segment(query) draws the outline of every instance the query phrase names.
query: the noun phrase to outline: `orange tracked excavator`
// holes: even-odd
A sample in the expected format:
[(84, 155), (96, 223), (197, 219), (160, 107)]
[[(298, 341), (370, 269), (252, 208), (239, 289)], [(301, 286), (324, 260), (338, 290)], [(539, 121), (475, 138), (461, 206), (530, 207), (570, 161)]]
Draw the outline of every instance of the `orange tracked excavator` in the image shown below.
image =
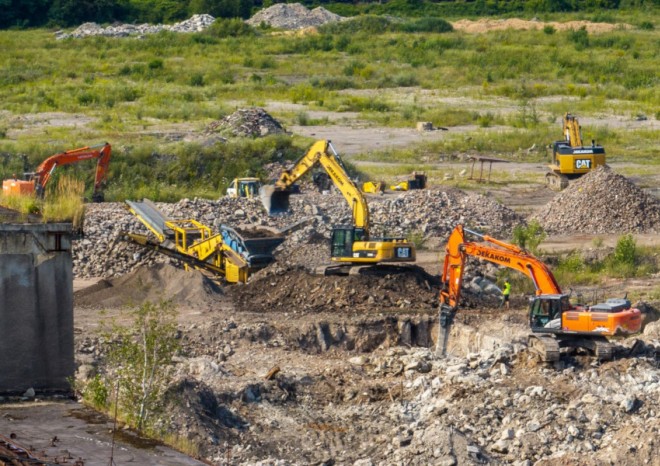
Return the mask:
[(90, 159), (97, 159), (97, 163), (94, 186), (93, 197), (93, 202), (99, 202), (103, 201), (102, 185), (106, 177), (111, 156), (111, 146), (108, 142), (104, 144), (90, 147), (88, 146), (56, 154), (48, 158), (38, 166), (35, 172), (25, 174), (26, 180), (11, 179), (3, 181), (3, 193), (7, 195), (21, 194), (30, 195), (35, 193), (41, 197), (44, 195), (45, 189), (53, 173), (58, 166), (67, 165)]
[[(604, 360), (611, 359), (613, 348), (605, 337), (638, 333), (641, 328), (641, 312), (631, 306), (627, 299), (609, 299), (604, 303), (588, 306), (571, 304), (568, 294), (563, 293), (549, 268), (537, 258), (517, 246), (466, 229), (461, 225), (457, 225), (448, 239), (442, 277), (442, 288), (440, 294), (440, 331), (438, 341), (438, 350), (445, 355), (450, 324), (459, 306), (462, 280), (466, 259), (470, 256), (516, 270), (528, 276), (535, 284), (536, 296), (530, 300), (529, 323), (532, 332), (529, 336), (529, 347), (546, 361), (558, 361), (562, 347), (584, 348), (591, 351), (598, 358)], [(465, 232), (477, 237), (479, 242), (466, 241)]]

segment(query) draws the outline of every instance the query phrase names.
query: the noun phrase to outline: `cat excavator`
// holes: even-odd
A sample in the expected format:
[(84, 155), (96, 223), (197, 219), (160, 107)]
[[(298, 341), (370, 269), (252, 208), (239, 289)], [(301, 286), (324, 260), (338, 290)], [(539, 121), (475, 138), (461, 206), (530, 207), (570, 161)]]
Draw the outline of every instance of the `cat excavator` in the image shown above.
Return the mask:
[(56, 168), (60, 166), (72, 164), (86, 160), (93, 159), (97, 159), (93, 196), (93, 202), (103, 202), (102, 185), (106, 177), (111, 157), (111, 146), (108, 142), (104, 144), (90, 147), (88, 146), (77, 149), (66, 151), (49, 157), (38, 166), (35, 172), (25, 174), (27, 180), (19, 180), (16, 178), (3, 181), (3, 193), (6, 195), (14, 195), (18, 194), (29, 195), (36, 193), (39, 197), (43, 197), (47, 185)]
[[(516, 270), (528, 276), (535, 284), (536, 296), (530, 300), (529, 321), (531, 333), (528, 338), (529, 347), (545, 361), (550, 362), (559, 360), (561, 348), (569, 347), (587, 349), (601, 360), (612, 359), (613, 347), (606, 337), (639, 333), (642, 321), (640, 310), (633, 308), (627, 299), (609, 299), (604, 303), (589, 306), (572, 304), (569, 299), (570, 295), (563, 293), (549, 268), (537, 258), (519, 247), (467, 229), (458, 224), (448, 239), (442, 275), (440, 298), (440, 330), (437, 345), (441, 355), (445, 356), (450, 325), (459, 306), (462, 280), (467, 257), (470, 256)], [(477, 237), (478, 241), (468, 241), (465, 237), (466, 232)]]
[(329, 140), (321, 140), (314, 143), (307, 153), (296, 162), (292, 169), (284, 170), (274, 185), (263, 185), (260, 191), (261, 200), (269, 214), (285, 213), (289, 208), (289, 197), (295, 182), (317, 165), (322, 166), (348, 203), (352, 211), (352, 225), (334, 226), (332, 231), (331, 246), (331, 260), (341, 266), (326, 269), (324, 273), (340, 273), (352, 265), (367, 265), (383, 263), (414, 262), (416, 258), (415, 244), (403, 238), (383, 237), (371, 237), (369, 211), (364, 195), (347, 174), (340, 157)]
[(550, 171), (546, 175), (547, 186), (554, 190), (559, 191), (568, 187), (569, 180), (579, 177), (601, 166), (606, 164), (605, 150), (602, 145), (597, 145), (593, 139), (590, 146), (583, 146), (581, 127), (577, 118), (573, 115), (566, 113), (563, 120), (563, 128), (564, 140), (556, 141), (552, 144), (552, 162), (548, 167)]

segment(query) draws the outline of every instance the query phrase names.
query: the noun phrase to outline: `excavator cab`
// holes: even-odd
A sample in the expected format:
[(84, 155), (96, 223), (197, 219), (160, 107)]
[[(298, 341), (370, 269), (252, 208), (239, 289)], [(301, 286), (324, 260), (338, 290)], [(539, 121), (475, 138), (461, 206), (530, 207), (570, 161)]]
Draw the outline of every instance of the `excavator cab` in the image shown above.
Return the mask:
[(561, 329), (561, 323), (562, 313), (572, 308), (569, 299), (569, 295), (560, 294), (553, 294), (551, 295), (540, 295), (535, 297), (531, 302), (529, 315), (530, 321), (530, 327), (536, 332), (538, 328), (542, 332), (548, 332)]
[(365, 233), (364, 229), (351, 226), (340, 226), (333, 228), (331, 242), (331, 258), (349, 258), (353, 257), (353, 244), (356, 242), (365, 240)]

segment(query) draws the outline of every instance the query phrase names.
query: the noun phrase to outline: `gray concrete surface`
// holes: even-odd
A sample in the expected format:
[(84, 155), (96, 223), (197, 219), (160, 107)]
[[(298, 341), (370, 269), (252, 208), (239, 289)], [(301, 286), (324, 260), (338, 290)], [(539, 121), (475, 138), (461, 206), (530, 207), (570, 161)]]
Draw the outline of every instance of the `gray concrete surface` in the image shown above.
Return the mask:
[(2, 331), (0, 345), (0, 393), (21, 392), (31, 387), (38, 391), (56, 391), (69, 389), (68, 378), (74, 376), (72, 262), (71, 253), (70, 224), (16, 223), (0, 223), (0, 327)]
[[(113, 424), (112, 420), (74, 401), (48, 402), (32, 402), (0, 405), (0, 434), (8, 438), (13, 434), (12, 438), (18, 444), (41, 457), (47, 456), (51, 463), (66, 464), (74, 464), (79, 457), (85, 466), (110, 465), (110, 458), (116, 466), (128, 464), (162, 466), (195, 466), (205, 464), (152, 440), (141, 438), (129, 431), (119, 428), (115, 435), (113, 450)], [(57, 436), (56, 442), (51, 440)]]

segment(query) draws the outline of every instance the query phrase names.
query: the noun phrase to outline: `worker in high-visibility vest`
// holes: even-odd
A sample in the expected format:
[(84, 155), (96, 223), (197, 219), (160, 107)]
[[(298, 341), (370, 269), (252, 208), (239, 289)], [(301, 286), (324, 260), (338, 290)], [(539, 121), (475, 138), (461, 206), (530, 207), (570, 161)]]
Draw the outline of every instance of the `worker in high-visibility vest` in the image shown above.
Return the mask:
[(504, 287), (502, 293), (502, 303), (508, 311), (510, 309), (510, 305), (509, 301), (510, 297), (511, 285), (508, 280), (505, 280), (504, 285)]

